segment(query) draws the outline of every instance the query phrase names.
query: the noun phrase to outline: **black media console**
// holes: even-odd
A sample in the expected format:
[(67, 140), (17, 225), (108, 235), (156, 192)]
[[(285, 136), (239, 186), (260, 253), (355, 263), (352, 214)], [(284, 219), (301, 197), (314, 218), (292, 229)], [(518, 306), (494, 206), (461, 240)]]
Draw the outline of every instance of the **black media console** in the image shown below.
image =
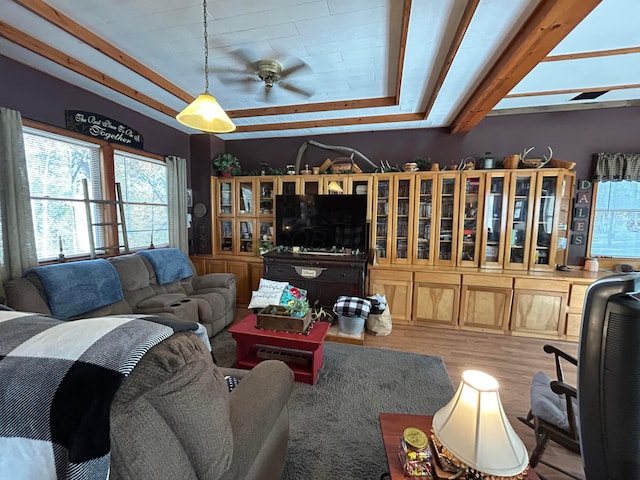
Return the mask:
[(343, 295), (364, 297), (367, 260), (367, 255), (304, 254), (300, 253), (281, 253), (271, 252), (263, 255), (264, 267), (264, 278), (279, 281), (287, 281), (292, 285), (306, 290), (310, 305), (314, 304), (315, 300), (319, 300), (320, 306), (332, 307), (339, 296)]

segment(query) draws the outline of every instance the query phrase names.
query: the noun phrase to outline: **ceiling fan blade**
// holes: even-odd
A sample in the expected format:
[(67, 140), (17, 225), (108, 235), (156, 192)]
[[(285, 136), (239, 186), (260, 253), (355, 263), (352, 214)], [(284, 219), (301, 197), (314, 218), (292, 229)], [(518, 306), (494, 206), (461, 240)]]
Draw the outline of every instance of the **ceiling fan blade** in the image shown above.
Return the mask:
[(314, 92), (309, 90), (305, 90), (305, 89), (288, 84), (284, 82), (280, 82), (278, 85), (282, 88), (295, 94), (303, 97), (308, 98), (312, 96)]
[(246, 66), (247, 70), (252, 71), (256, 69), (257, 60), (254, 59), (247, 50), (243, 48), (233, 50), (229, 51), (230, 56), (231, 56)]
[(222, 83), (227, 85), (253, 83), (253, 75), (249, 75), (244, 72), (239, 75), (230, 74), (222, 73), (215, 77)]
[(312, 70), (303, 60), (297, 59), (295, 63), (282, 70), (282, 77), (290, 77), (296, 74), (304, 73)]

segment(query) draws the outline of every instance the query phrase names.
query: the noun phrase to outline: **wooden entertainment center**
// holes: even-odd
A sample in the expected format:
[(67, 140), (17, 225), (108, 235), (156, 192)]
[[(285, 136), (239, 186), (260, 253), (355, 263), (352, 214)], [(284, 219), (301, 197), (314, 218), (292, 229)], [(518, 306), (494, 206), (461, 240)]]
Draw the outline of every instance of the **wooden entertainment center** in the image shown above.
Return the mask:
[[(252, 176), (211, 179), (212, 206), (213, 255), (193, 256), (192, 260), (199, 273), (226, 272), (236, 274), (238, 305), (247, 305), (261, 277), (287, 281), (309, 291), (312, 299), (319, 298), (323, 305), (331, 305), (338, 295), (348, 294), (369, 295), (377, 293), (387, 297), (394, 323), (469, 330), (577, 341), (585, 291), (590, 284), (607, 272), (586, 272), (576, 267), (567, 272), (555, 270), (556, 265), (567, 262), (575, 172), (558, 168), (522, 169), (315, 175)], [(346, 194), (367, 195), (367, 221), (370, 226), (369, 246), (372, 262), (352, 256), (318, 256), (288, 253), (271, 253), (261, 256), (260, 248), (266, 243), (275, 244), (275, 201), (278, 194), (328, 194), (330, 182), (336, 182)]]

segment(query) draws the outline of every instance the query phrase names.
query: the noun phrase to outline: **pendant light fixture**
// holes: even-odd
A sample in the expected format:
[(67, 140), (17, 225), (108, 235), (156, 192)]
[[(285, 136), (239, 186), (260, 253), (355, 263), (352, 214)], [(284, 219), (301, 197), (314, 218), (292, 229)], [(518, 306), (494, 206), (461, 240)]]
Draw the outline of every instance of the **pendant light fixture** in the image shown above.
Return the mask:
[(207, 11), (207, 5), (206, 0), (203, 0), (204, 22), (205, 83), (205, 91), (175, 117), (182, 124), (195, 129), (213, 133), (228, 133), (234, 131), (236, 128), (232, 121), (213, 96), (208, 91), (209, 84), (208, 55)]

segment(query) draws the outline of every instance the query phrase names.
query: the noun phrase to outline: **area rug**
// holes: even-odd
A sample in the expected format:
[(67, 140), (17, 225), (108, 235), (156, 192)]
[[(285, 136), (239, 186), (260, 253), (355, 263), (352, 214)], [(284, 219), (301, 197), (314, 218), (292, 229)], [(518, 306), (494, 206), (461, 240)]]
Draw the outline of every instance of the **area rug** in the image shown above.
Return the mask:
[[(282, 478), (286, 480), (311, 479), (341, 479), (376, 480), (388, 470), (378, 418), (380, 412), (432, 415), (453, 397), (454, 387), (441, 357), (423, 355), (330, 342), (324, 342), (324, 362), (315, 386), (296, 382), (289, 401), (290, 433), (287, 460)], [(232, 367), (235, 359), (235, 342), (225, 330), (211, 341), (218, 365)]]

